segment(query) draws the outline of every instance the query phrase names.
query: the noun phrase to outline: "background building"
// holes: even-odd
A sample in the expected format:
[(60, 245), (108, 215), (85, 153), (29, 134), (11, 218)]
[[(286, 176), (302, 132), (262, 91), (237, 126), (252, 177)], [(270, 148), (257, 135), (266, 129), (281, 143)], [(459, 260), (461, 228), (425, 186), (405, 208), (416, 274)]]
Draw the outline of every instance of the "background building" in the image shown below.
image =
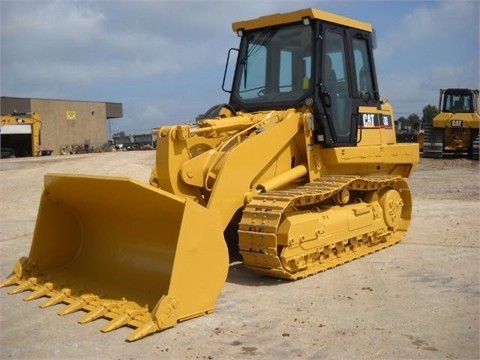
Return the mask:
[(108, 120), (123, 117), (122, 103), (98, 102), (85, 101), (6, 97), (1, 97), (1, 115), (37, 112), (41, 120), (40, 141), (41, 150), (52, 150), (52, 154), (57, 155), (74, 148), (93, 149), (104, 145), (109, 139)]

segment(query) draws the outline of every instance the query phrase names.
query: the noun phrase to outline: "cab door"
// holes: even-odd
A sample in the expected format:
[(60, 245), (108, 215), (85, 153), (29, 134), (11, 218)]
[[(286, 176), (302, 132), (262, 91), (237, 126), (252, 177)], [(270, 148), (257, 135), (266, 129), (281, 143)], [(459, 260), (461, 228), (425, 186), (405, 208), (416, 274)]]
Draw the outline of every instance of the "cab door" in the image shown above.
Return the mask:
[(357, 120), (358, 131), (357, 134), (357, 142), (359, 146), (366, 145), (380, 145), (385, 139), (385, 143), (394, 141), (389, 135), (394, 134), (392, 114), (381, 111), (379, 94), (376, 81), (372, 50), (371, 35), (368, 33), (353, 29), (349, 30), (349, 44), (351, 44), (351, 51), (352, 95), (352, 111)]
[(356, 125), (352, 126), (353, 121), (352, 114), (352, 99), (351, 88), (348, 64), (348, 58), (346, 36), (345, 30), (341, 28), (326, 26), (323, 33), (322, 56), (321, 93), (327, 114), (327, 118), (330, 124), (333, 145), (352, 145), (356, 143)]
[[(326, 120), (325, 145), (330, 146), (356, 146), (361, 139), (362, 131), (357, 130), (367, 124), (379, 124), (379, 119), (372, 120), (372, 114), (377, 114), (373, 117), (378, 118), (380, 105), (372, 53), (371, 37), (368, 33), (357, 30), (328, 25), (324, 25), (321, 32), (320, 81), (320, 101), (317, 107), (317, 112)], [(365, 107), (371, 107), (371, 111), (364, 112)], [(364, 120), (368, 120), (364, 125)]]

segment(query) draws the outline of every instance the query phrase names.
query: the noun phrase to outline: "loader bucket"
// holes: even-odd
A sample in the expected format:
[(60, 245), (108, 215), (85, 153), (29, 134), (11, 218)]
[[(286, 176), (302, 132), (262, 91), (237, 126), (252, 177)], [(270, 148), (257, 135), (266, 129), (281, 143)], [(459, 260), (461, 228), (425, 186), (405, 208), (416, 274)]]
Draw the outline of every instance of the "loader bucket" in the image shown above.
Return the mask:
[(14, 267), (14, 274), (1, 286), (18, 285), (10, 293), (32, 290), (26, 300), (42, 297), (50, 297), (41, 307), (53, 305), (62, 302), (69, 305), (58, 313), (62, 315), (79, 310), (88, 312), (79, 322), (91, 321), (101, 317), (112, 319), (101, 331), (110, 331), (124, 325), (130, 326), (137, 329), (126, 339), (132, 341), (154, 332), (174, 326), (177, 322), (212, 312), (217, 298), (222, 290), (228, 271), (228, 253), (224, 239), (220, 216), (215, 212), (207, 209), (188, 199), (181, 198), (138, 181), (127, 178), (47, 174), (29, 257), (20, 259)]

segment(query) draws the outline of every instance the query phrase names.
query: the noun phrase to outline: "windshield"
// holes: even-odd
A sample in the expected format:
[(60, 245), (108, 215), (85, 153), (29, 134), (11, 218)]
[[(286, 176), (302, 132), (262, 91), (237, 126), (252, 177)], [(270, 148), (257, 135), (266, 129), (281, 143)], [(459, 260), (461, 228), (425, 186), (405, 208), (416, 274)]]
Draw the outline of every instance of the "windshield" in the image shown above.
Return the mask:
[(464, 112), (468, 113), (470, 112), (474, 112), (473, 107), (473, 96), (471, 92), (467, 90), (468, 91), (447, 91), (444, 96), (443, 111), (446, 112)]
[(264, 29), (246, 34), (242, 41), (239, 65), (237, 69), (233, 96), (246, 107), (252, 107), (275, 103), (289, 104), (297, 102), (307, 95), (312, 86), (311, 82), (312, 74), (312, 43), (311, 39), (312, 33), (311, 27), (300, 24), (289, 26), (288, 27)]

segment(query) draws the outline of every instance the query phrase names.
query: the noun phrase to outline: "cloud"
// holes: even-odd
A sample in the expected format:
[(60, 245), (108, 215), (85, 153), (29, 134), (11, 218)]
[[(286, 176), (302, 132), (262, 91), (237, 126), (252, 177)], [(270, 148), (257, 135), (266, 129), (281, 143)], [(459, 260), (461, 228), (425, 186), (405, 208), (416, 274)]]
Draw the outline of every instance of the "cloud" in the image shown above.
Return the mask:
[(478, 18), (480, 4), (476, 1), (462, 1), (451, 1), (411, 3), (416, 6), (395, 24), (386, 30), (385, 34), (379, 34), (379, 48), (376, 52), (381, 91), (386, 93), (398, 106), (394, 107), (399, 111), (410, 113), (420, 113), (425, 105), (437, 103), (439, 89), (447, 87), (479, 87), (479, 52), (480, 40)]
[[(179, 59), (177, 48), (167, 36), (161, 33), (155, 34), (129, 31), (127, 22), (122, 31), (112, 31), (108, 26), (111, 21), (107, 12), (93, 6), (88, 2), (51, 2), (40, 8), (36, 3), (24, 11), (17, 3), (7, 8), (7, 13), (2, 20), (2, 45), (6, 50), (2, 52), (2, 72), (9, 78), (8, 74), (16, 74), (15, 82), (30, 81), (48, 81), (75, 84), (88, 83), (117, 78), (129, 79), (147, 77), (180, 70), (182, 63)], [(18, 12), (23, 16), (8, 16)]]
[(12, 1), (4, 0), (0, 2), (1, 12), (1, 91), (4, 96), (55, 98), (122, 102), (124, 106), (124, 119), (116, 122), (137, 129), (148, 129), (153, 123), (178, 121), (181, 116), (186, 122), (215, 103), (225, 101), (225, 95), (220, 89), (227, 49), (237, 45), (238, 39), (231, 29), (231, 21), (249, 18), (272, 12), (277, 5), (269, 2), (254, 2), (226, 1), (26, 1)]
[[(478, 39), (479, 29), (478, 19), (479, 11), (479, 4), (477, 1), (465, 0), (453, 1), (412, 2), (412, 5), (416, 5), (411, 12), (407, 13), (403, 18), (399, 18), (397, 22), (391, 24), (390, 28), (386, 28), (387, 33), (383, 37), (381, 45), (383, 56), (389, 57), (394, 56), (398, 52), (408, 52), (414, 50), (421, 50), (427, 47), (431, 52), (432, 48), (437, 52), (440, 48), (443, 53), (448, 55), (448, 47), (452, 45), (458, 45), (458, 41), (464, 41), (468, 39)], [(473, 43), (472, 47), (476, 46), (478, 51), (478, 43)]]
[[(231, 2), (207, 1), (66, 1), (18, 2), (2, 1), (2, 88), (18, 90), (22, 93), (33, 85), (49, 81), (59, 88), (66, 85), (87, 86), (111, 80), (130, 80), (154, 77), (185, 71), (189, 68), (199, 68), (209, 63), (224, 64), (226, 49), (238, 41), (230, 28)], [(264, 5), (249, 4), (247, 13), (254, 12)]]
[(5, 96), (56, 98), (102, 101), (116, 101), (124, 103), (124, 120), (111, 122), (119, 126), (127, 126), (132, 130), (149, 128), (164, 123), (189, 121), (215, 103), (228, 101), (228, 97), (220, 88), (228, 48), (237, 46), (238, 39), (231, 29), (231, 22), (253, 18), (272, 13), (285, 12), (311, 6), (367, 21), (371, 21), (378, 30), (379, 47), (375, 54), (380, 90), (389, 97), (398, 111), (419, 112), (425, 104), (436, 102), (439, 87), (463, 85), (470, 86), (474, 77), (478, 80), (478, 1), (472, 1), (319, 1), (281, 1), (243, 0), (208, 1), (203, 0), (161, 1), (61, 1), (57, 0), (31, 1), (0, 0), (1, 14), (1, 93)]

